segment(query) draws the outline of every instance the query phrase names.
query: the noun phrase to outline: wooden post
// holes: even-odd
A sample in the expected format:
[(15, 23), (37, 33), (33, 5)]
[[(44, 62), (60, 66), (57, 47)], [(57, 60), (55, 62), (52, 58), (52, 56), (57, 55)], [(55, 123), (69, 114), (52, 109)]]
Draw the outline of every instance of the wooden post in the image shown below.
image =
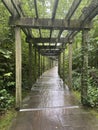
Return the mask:
[(43, 56), (41, 54), (41, 76), (43, 72), (43, 61), (42, 63), (43, 59)]
[(83, 105), (86, 105), (87, 101), (87, 96), (88, 82), (88, 38), (89, 40), (88, 31), (87, 30), (83, 30), (82, 33), (82, 65), (81, 80), (81, 101)]
[(32, 43), (30, 41), (29, 46), (29, 81), (28, 79), (29, 83), (29, 88), (33, 87), (32, 86), (33, 80), (32, 76), (33, 74), (32, 75), (33, 67), (33, 63), (32, 54), (33, 56), (32, 51)]
[(21, 51), (21, 32), (20, 27), (15, 27), (15, 43), (16, 57), (16, 109), (20, 109), (22, 100), (22, 93), (21, 86), (22, 82), (21, 84), (22, 80), (22, 75), (21, 70), (22, 72), (21, 66), (22, 68), (22, 63), (20, 62), (22, 62), (21, 58), (22, 60), (21, 56), (22, 58)]
[(38, 76), (40, 76), (40, 53), (38, 53)]
[(72, 43), (70, 43), (69, 46), (69, 88), (71, 91), (72, 85)]
[(43, 73), (44, 71), (44, 55), (43, 58), (43, 66), (42, 64), (43, 68)]
[(37, 76), (37, 72), (36, 74), (37, 70), (37, 59), (36, 52), (36, 48), (34, 49), (35, 51), (35, 68), (34, 66), (35, 70), (34, 68), (35, 74), (34, 78), (36, 82)]
[(63, 81), (65, 84), (65, 49), (63, 52)]
[(60, 54), (58, 57), (58, 73), (60, 76)]

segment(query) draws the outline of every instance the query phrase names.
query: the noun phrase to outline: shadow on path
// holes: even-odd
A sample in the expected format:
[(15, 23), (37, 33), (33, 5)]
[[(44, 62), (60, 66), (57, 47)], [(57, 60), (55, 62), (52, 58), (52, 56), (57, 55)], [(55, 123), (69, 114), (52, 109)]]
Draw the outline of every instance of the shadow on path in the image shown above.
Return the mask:
[(46, 72), (37, 80), (36, 84), (33, 85), (30, 95), (23, 101), (23, 104), (21, 109), (17, 116), (14, 120), (10, 129), (11, 130), (98, 130), (98, 117), (97, 117), (88, 110), (81, 107), (71, 92), (70, 93), (67, 86), (64, 88), (62, 80), (59, 77), (57, 73), (57, 67), (54, 67), (54, 68)]

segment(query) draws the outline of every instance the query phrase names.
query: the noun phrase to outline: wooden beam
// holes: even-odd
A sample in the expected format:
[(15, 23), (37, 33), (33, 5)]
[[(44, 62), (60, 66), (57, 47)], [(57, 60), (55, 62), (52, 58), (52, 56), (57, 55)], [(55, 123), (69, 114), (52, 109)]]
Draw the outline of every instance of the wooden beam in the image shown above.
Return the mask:
[(70, 19), (76, 10), (82, 0), (74, 0), (71, 7), (70, 8), (67, 14), (65, 19), (67, 20), (71, 20)]
[(38, 1), (34, 0), (34, 4), (35, 8), (36, 18), (40, 17), (38, 15), (37, 3), (37, 2)]
[[(69, 21), (70, 20), (72, 16), (75, 12), (77, 8), (81, 2), (83, 0), (74, 0), (71, 7), (70, 8), (65, 18), (65, 19)], [(58, 33), (58, 37), (59, 39), (61, 35), (63, 31), (64, 30), (60, 30), (59, 35)]]
[(14, 11), (16, 11), (19, 17), (20, 15), (20, 18), (23, 14), (24, 13), (20, 10), (19, 6), (20, 4), (18, 0), (11, 0), (12, 3), (14, 8)]
[(14, 17), (18, 15), (11, 1), (12, 0), (2, 0), (3, 3), (8, 10), (10, 14), (14, 16)]
[(56, 19), (55, 18), (56, 12), (58, 5), (59, 0), (55, 0), (54, 6), (52, 14), (52, 20)]
[(86, 21), (86, 23), (91, 21), (98, 13), (98, 0), (92, 0), (89, 6), (88, 7), (84, 7), (82, 12), (83, 12), (79, 19), (81, 20), (81, 25), (83, 25)]
[(28, 18), (22, 18), (15, 20), (11, 18), (10, 21), (10, 25), (14, 26), (18, 26), (22, 27), (31, 28), (40, 29), (38, 28), (43, 29), (48, 29), (52, 28), (56, 30), (62, 29), (65, 30), (77, 30), (88, 29), (90, 28), (90, 24), (86, 24), (82, 27), (81, 25), (80, 27), (80, 23), (79, 20), (75, 20), (67, 21), (63, 19), (64, 20), (59, 19), (55, 19), (53, 22), (51, 19), (42, 19)]
[[(53, 9), (52, 16), (52, 22), (55, 18), (56, 12), (58, 5), (59, 0), (55, 0)], [(53, 30), (51, 27), (50, 32), (50, 38), (51, 38)]]
[(60, 50), (39, 50), (40, 53), (60, 53)]
[(58, 53), (41, 53), (42, 56), (58, 56)]
[[(84, 7), (83, 9), (83, 13), (82, 14), (79, 18), (79, 20), (81, 24), (81, 26), (85, 23), (89, 23), (87, 22), (91, 23), (91, 21), (98, 13), (98, 0), (92, 0), (89, 6), (88, 7)], [(70, 38), (72, 38), (79, 32), (77, 31), (73, 30), (67, 34), (69, 35), (68, 38), (72, 37)]]
[(28, 38), (30, 37), (26, 38), (26, 41), (29, 42), (29, 41), (36, 44), (37, 43), (57, 43), (55, 42), (60, 43), (65, 43), (66, 42), (66, 38), (59, 38), (61, 39), (55, 38), (50, 38), (52, 39), (48, 38)]
[(40, 50), (43, 49), (47, 49), (45, 50), (50, 49), (66, 49), (64, 47), (60, 46), (52, 46), (48, 45), (50, 46), (34, 46), (38, 49)]

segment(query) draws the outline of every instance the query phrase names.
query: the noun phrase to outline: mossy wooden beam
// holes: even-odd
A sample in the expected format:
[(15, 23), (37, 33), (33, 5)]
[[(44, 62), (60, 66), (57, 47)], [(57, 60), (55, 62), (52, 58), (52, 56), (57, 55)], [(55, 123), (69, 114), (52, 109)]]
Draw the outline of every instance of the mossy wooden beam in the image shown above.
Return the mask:
[(40, 29), (38, 28), (43, 29), (52, 29), (50, 28), (57, 30), (63, 30), (61, 29), (66, 30), (79, 30), (77, 31), (85, 29), (89, 29), (91, 28), (91, 24), (86, 24), (82, 26), (80, 26), (81, 24), (79, 20), (72, 20), (68, 21), (64, 19), (56, 19), (52, 21), (51, 19), (42, 19), (30, 18), (26, 18), (26, 17), (18, 19), (13, 19), (11, 16), (10, 21), (10, 25), (13, 26), (18, 26), (28, 28)]

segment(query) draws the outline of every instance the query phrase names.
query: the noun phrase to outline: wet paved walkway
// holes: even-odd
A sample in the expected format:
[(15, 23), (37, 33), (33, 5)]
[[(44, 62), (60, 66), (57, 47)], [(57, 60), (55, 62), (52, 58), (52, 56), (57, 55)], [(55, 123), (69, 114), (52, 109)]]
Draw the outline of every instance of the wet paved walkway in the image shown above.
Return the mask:
[(88, 110), (81, 107), (82, 106), (77, 106), (79, 105), (72, 93), (70, 92), (69, 91), (67, 86), (65, 86), (65, 89), (64, 89), (62, 81), (59, 77), (57, 73), (57, 67), (54, 67), (54, 68), (44, 73), (41, 78), (40, 78), (32, 88), (32, 90), (29, 96), (24, 100), (23, 105), (20, 111), (17, 116), (14, 120), (10, 129), (11, 130), (98, 130), (98, 117), (97, 117)]

